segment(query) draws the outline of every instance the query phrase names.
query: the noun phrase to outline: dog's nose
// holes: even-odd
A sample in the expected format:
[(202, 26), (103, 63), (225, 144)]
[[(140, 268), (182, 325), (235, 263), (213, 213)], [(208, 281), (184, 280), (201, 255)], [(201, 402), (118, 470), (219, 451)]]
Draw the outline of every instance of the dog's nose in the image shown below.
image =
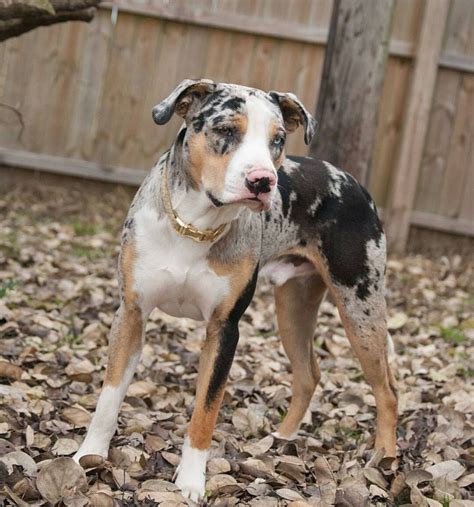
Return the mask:
[(251, 172), (247, 175), (245, 180), (245, 184), (249, 191), (256, 195), (263, 193), (269, 193), (276, 184), (277, 179), (275, 175), (272, 171), (266, 170), (262, 170), (258, 169)]

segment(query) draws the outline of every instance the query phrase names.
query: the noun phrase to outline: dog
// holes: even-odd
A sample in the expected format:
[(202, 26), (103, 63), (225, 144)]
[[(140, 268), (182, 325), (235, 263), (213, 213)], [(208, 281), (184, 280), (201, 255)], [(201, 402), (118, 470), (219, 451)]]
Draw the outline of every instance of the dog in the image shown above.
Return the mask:
[(374, 202), (366, 190), (349, 174), (325, 162), (306, 157), (286, 157), (285, 148), (286, 136), (302, 125), (306, 144), (311, 142), (317, 123), (295, 94), (263, 91), (234, 84), (215, 83), (205, 79), (186, 79), (152, 111), (154, 122), (163, 126), (175, 113), (185, 120), (171, 148), (158, 161), (137, 192), (124, 225), (119, 263), (121, 302), (111, 327), (109, 355), (104, 384), (88, 432), (74, 459), (82, 464), (107, 457), (110, 441), (115, 431), (119, 409), (141, 355), (146, 319), (155, 307), (173, 316), (206, 321), (207, 329), (200, 359), (195, 403), (175, 481), (184, 496), (198, 502), (205, 494), (206, 462), (216, 420), (239, 337), (238, 322), (253, 297), (258, 275), (267, 276), (275, 286), (276, 308), (279, 332), (293, 371), (293, 393), (288, 412), (274, 435), (282, 439), (294, 439), (321, 375), (312, 345), (318, 309), (328, 289), (335, 301), (347, 334), (375, 396), (377, 415), (375, 447), (391, 457), (396, 455), (397, 400), (395, 383), (388, 361), (384, 277), (386, 262), (386, 241)]

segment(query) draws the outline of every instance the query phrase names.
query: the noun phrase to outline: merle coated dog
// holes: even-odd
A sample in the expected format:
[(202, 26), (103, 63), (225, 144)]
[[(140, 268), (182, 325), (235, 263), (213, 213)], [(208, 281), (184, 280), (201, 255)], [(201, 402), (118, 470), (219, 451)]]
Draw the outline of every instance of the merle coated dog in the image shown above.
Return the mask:
[(116, 426), (118, 412), (140, 356), (147, 317), (155, 307), (171, 315), (207, 321), (207, 335), (202, 348), (195, 405), (184, 443), (176, 481), (184, 496), (197, 500), (204, 496), (206, 461), (228, 374), (239, 337), (238, 322), (253, 297), (258, 275), (267, 276), (274, 283), (279, 332), (293, 370), (293, 394), (288, 413), (274, 435), (284, 439), (294, 438), (321, 375), (312, 346), (318, 308), (328, 289), (333, 296), (352, 346), (373, 389), (377, 410), (376, 448), (384, 448), (388, 457), (396, 454), (397, 398), (387, 356), (386, 306), (384, 296), (384, 276), (386, 260), (385, 237), (371, 196), (351, 175), (321, 160), (285, 156), (285, 137), (302, 125), (307, 145), (314, 135), (316, 122), (295, 95), (203, 80), (185, 80), (153, 110), (154, 121), (162, 126), (176, 113), (185, 120), (171, 148), (163, 155), (139, 189), (125, 222), (119, 265), (121, 301), (111, 329), (109, 358), (103, 387), (89, 431), (75, 459), (85, 465), (106, 457)]

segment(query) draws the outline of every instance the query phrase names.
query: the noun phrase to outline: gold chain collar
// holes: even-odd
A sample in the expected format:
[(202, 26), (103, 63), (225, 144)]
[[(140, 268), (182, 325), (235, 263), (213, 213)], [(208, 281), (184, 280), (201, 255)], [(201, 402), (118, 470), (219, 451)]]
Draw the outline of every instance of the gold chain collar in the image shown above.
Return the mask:
[(228, 224), (223, 224), (215, 229), (210, 229), (200, 230), (191, 224), (187, 224), (178, 216), (173, 208), (168, 186), (168, 165), (166, 160), (163, 168), (161, 182), (161, 196), (165, 211), (173, 227), (179, 235), (192, 239), (197, 242), (215, 242), (222, 236)]

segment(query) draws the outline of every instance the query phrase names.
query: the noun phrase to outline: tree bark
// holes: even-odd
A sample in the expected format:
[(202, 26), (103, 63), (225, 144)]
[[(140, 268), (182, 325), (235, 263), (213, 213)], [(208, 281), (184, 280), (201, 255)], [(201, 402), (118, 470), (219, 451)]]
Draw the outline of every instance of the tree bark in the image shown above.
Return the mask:
[(73, 20), (89, 21), (93, 18), (97, 6), (101, 0), (0, 0), (0, 41), (19, 35), (40, 26), (45, 26), (61, 22)]
[(321, 87), (315, 116), (319, 122), (319, 134), (312, 143), (310, 150), (312, 156), (325, 160), (352, 173), (361, 183), (368, 184), (369, 174), (376, 129), (377, 112), (382, 90), (384, 71), (388, 50), (394, 7), (394, 0), (334, 0), (329, 36), (326, 48)]

